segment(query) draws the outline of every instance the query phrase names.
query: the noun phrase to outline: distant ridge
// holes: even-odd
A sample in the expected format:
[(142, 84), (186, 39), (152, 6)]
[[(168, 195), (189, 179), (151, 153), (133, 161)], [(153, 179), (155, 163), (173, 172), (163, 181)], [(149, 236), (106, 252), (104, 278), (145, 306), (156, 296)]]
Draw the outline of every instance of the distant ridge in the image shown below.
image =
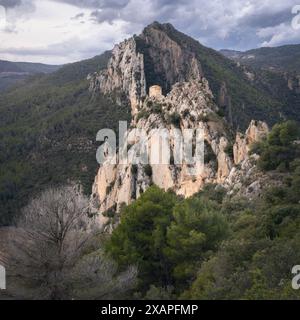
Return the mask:
[(245, 52), (225, 49), (219, 51), (226, 57), (239, 62), (243, 64), (256, 68), (260, 68), (273, 71), (282, 72), (293, 72), (300, 73), (300, 44), (293, 45), (287, 45), (276, 47), (264, 47), (256, 49), (249, 50)]
[(5, 90), (9, 88), (18, 82), (24, 80), (29, 76), (42, 73), (43, 74), (48, 74), (57, 71), (62, 66), (58, 65), (51, 65), (39, 63), (19, 62), (13, 62), (4, 60), (0, 60), (0, 92)]

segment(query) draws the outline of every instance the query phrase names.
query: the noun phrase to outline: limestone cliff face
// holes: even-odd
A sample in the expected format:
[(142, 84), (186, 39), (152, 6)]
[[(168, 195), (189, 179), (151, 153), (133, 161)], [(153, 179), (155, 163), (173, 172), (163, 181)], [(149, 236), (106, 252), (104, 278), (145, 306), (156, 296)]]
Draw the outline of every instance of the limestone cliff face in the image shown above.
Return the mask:
[(109, 61), (107, 69), (95, 74), (90, 75), (90, 90), (96, 91), (99, 90), (104, 93), (107, 94), (114, 92), (120, 95), (121, 98), (127, 102), (127, 100), (131, 103), (132, 113), (136, 113), (137, 109), (140, 104), (142, 99), (146, 96), (146, 84), (144, 68), (144, 58), (142, 53), (137, 52), (136, 43), (135, 39), (131, 38), (115, 46), (112, 52), (112, 56)]
[[(245, 134), (237, 133), (235, 141), (230, 126), (220, 114), (208, 82), (202, 73), (200, 64), (193, 53), (169, 37), (163, 29), (154, 24), (146, 28), (140, 36), (136, 36), (117, 45), (114, 49), (106, 70), (90, 76), (91, 82), (91, 90), (99, 90), (106, 94), (117, 93), (117, 98), (130, 104), (132, 112), (132, 122), (127, 134), (128, 145), (124, 147), (128, 152), (129, 164), (112, 164), (112, 158), (108, 157), (100, 167), (93, 186), (91, 201), (91, 207), (94, 212), (99, 214), (100, 224), (105, 225), (110, 219), (110, 214), (119, 210), (123, 204), (129, 204), (140, 196), (153, 183), (165, 190), (172, 189), (176, 194), (186, 197), (191, 196), (200, 190), (207, 183), (214, 183), (221, 184), (230, 190), (241, 182), (241, 176), (250, 171), (253, 165), (248, 155), (250, 144), (262, 138), (268, 130), (266, 123), (252, 121)], [(204, 164), (189, 164), (185, 162), (178, 164), (173, 160), (177, 150), (174, 141), (178, 129), (182, 132), (186, 129), (198, 129), (203, 129), (205, 143), (204, 156)], [(158, 129), (165, 129), (171, 134), (167, 138), (170, 146), (169, 155), (171, 160), (169, 164), (141, 164), (132, 164), (137, 150), (139, 154), (150, 153), (162, 143), (156, 133)], [(145, 135), (141, 137), (139, 128), (145, 130)], [(117, 158), (124, 153), (125, 149), (118, 152)], [(147, 150), (141, 148), (141, 142)], [(151, 86), (150, 95), (147, 95)]]
[(269, 130), (267, 125), (265, 122), (252, 120), (247, 130), (246, 131), (245, 135), (242, 134), (238, 132), (236, 135), (236, 141), (233, 147), (234, 161), (235, 164), (238, 164), (245, 160), (248, 156), (248, 153), (252, 144), (257, 141), (259, 141), (264, 138), (267, 134)]
[[(176, 84), (167, 96), (146, 97), (138, 114), (133, 118), (132, 129), (128, 131), (128, 145), (133, 147), (129, 149), (129, 160), (133, 155), (135, 146), (144, 139), (148, 149), (148, 154), (159, 145), (159, 138), (156, 134), (156, 129), (166, 129), (172, 133), (178, 130), (202, 128), (204, 133), (206, 153), (210, 155), (205, 160), (204, 166), (198, 175), (191, 174), (191, 170), (195, 169), (193, 165), (187, 164), (174, 164), (171, 160), (171, 164), (132, 165), (130, 160), (128, 165), (117, 165), (111, 164), (111, 157), (101, 166), (95, 180), (93, 188), (93, 198), (100, 212), (105, 212), (111, 209), (118, 210), (123, 203), (128, 204), (141, 195), (151, 184), (155, 184), (165, 190), (172, 189), (179, 195), (188, 197), (199, 191), (206, 182), (222, 183), (229, 174), (233, 164), (229, 156), (225, 151), (229, 143), (229, 132), (224, 121), (215, 113), (217, 107), (213, 102), (213, 97), (205, 77), (200, 80), (193, 80)], [(174, 155), (176, 151), (171, 133), (170, 140), (170, 154)], [(143, 129), (147, 132), (145, 137), (139, 136), (139, 129)], [(172, 117), (178, 114), (178, 123), (172, 123)], [(154, 104), (158, 110), (153, 112)]]
[(228, 95), (227, 87), (225, 82), (223, 82), (220, 88), (219, 97), (218, 96), (219, 102), (219, 106), (221, 106), (222, 107), (224, 112), (227, 116), (227, 118), (232, 126), (233, 122), (231, 106), (231, 98), (229, 94)]
[(154, 23), (145, 28), (142, 34), (136, 38), (138, 49), (144, 54), (145, 60), (145, 64), (147, 85), (158, 84), (163, 88), (163, 92), (166, 93), (170, 91), (173, 84), (180, 82), (188, 81), (194, 79), (200, 79), (203, 74), (200, 62), (196, 59), (195, 54), (186, 47), (168, 36), (168, 31), (173, 28), (170, 24), (162, 25), (158, 23)]
[(223, 186), (228, 189), (228, 194), (235, 194), (245, 196), (249, 198), (259, 197), (263, 188), (268, 184), (272, 184), (272, 178), (265, 175), (256, 167), (256, 162), (259, 156), (255, 154), (249, 154), (250, 149), (252, 144), (261, 140), (266, 137), (269, 131), (268, 125), (265, 122), (252, 120), (248, 128), (244, 134), (237, 132), (233, 149), (234, 164), (230, 172), (223, 183)]
[[(192, 79), (200, 79), (202, 75), (200, 62), (195, 58), (195, 54), (186, 48), (183, 47), (169, 37), (160, 27), (159, 23), (154, 23), (145, 29), (141, 35), (130, 38), (115, 46), (108, 64), (107, 69), (100, 72), (89, 75), (90, 85), (90, 90), (95, 91), (99, 90), (104, 93), (114, 93), (117, 95), (119, 102), (128, 102), (131, 104), (132, 114), (136, 114), (148, 92), (149, 88), (153, 85), (160, 85), (164, 94), (170, 91), (173, 85), (178, 82), (188, 81)], [(165, 27), (170, 28), (170, 24)]]

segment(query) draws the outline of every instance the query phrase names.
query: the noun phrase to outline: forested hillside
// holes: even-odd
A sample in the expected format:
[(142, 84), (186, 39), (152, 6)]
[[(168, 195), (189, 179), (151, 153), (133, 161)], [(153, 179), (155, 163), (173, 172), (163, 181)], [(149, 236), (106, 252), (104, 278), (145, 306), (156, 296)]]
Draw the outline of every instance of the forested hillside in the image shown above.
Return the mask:
[(300, 193), (300, 159), (299, 138), (299, 130), (296, 123), (288, 122), (274, 127), (266, 140), (253, 146), (252, 152), (261, 154), (257, 164), (261, 171), (277, 181), (277, 186), (266, 188), (259, 198), (251, 199), (233, 194), (229, 195), (221, 186), (209, 185), (192, 197), (184, 200), (171, 192), (165, 192), (155, 186), (151, 187), (133, 204), (124, 208), (121, 213), (121, 222), (108, 241), (106, 247), (107, 253), (118, 262), (122, 271), (129, 265), (137, 265), (139, 270), (137, 290), (134, 297), (150, 299), (169, 299), (173, 298), (200, 299), (299, 299), (298, 292), (291, 287), (291, 268), (298, 263), (300, 256), (298, 248), (300, 244), (299, 221), (300, 207), (299, 203)]
[(80, 181), (83, 185), (88, 194), (98, 165), (95, 159), (96, 150), (95, 139), (97, 131), (104, 127), (117, 128), (118, 121), (130, 118), (129, 112), (126, 106), (116, 106), (109, 97), (105, 98), (99, 94), (95, 95), (90, 94), (88, 88), (89, 84), (86, 78), (89, 73), (105, 67), (111, 53), (107, 52), (102, 55), (89, 60), (67, 65), (52, 74), (35, 76), (16, 88), (0, 96), (0, 110), (1, 114), (0, 125), (0, 225), (11, 223), (13, 218), (24, 204), (38, 191), (50, 185), (65, 183), (70, 180)]
[(10, 88), (21, 81), (27, 79), (29, 76), (37, 74), (48, 74), (56, 71), (62, 66), (54, 65), (50, 65), (38, 63), (19, 62), (15, 62), (0, 60), (0, 92), (4, 91)]
[(220, 52), (227, 57), (246, 65), (256, 68), (270, 70), (280, 72), (295, 72), (299, 74), (300, 70), (300, 45), (284, 45), (286, 46), (274, 47), (264, 47), (256, 49), (249, 50), (244, 52), (231, 50), (221, 50)]

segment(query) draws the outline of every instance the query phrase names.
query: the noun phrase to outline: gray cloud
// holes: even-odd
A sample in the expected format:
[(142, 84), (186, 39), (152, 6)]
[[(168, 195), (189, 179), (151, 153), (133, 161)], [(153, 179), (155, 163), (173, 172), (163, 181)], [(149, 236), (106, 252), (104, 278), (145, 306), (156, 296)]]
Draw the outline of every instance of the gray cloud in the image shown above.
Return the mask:
[[(283, 23), (288, 25), (292, 18), (291, 9), (297, 2), (297, 0), (286, 0), (283, 2), (279, 0), (234, 0), (226, 2), (219, 0), (213, 0), (209, 1), (201, 0), (193, 0), (189, 1), (177, 0), (131, 0), (128, 5), (121, 8), (116, 9), (109, 7), (96, 10), (92, 12), (91, 17), (94, 21), (100, 24), (106, 22), (112, 24), (118, 20), (126, 22), (126, 29), (131, 31), (137, 33), (146, 25), (155, 20), (162, 22), (171, 22), (176, 27), (182, 31), (196, 38), (204, 44), (218, 49), (227, 47), (240, 50), (248, 49), (265, 45), (267, 40), (275, 35), (269, 35), (268, 38), (263, 39), (260, 31), (266, 28), (275, 27)], [(298, 37), (300, 43), (300, 33)], [(295, 37), (293, 34), (293, 42)]]
[(253, 28), (257, 27), (258, 28), (262, 28), (274, 26), (278, 25), (287, 21), (291, 21), (291, 8), (286, 8), (279, 12), (274, 13), (270, 12), (262, 12), (258, 14), (248, 16), (244, 19), (240, 21), (240, 26), (249, 26)]
[(86, 15), (83, 13), (84, 12), (80, 13), (71, 18), (71, 20), (77, 20), (82, 18)]
[[(239, 50), (245, 50), (262, 46), (275, 46), (290, 43), (300, 43), (300, 31), (291, 29), (291, 21), (293, 17), (291, 10), (293, 6), (297, 4), (298, 0), (233, 0), (225, 2), (224, 0), (133, 0), (49, 0), (53, 2), (69, 4), (86, 11), (79, 13), (71, 19), (82, 23), (84, 36), (70, 42), (66, 40), (58, 45), (50, 45), (45, 48), (32, 48), (20, 49), (15, 54), (27, 56), (52, 56), (69, 57), (70, 61), (81, 57), (86, 58), (102, 51), (113, 47), (115, 41), (118, 41), (133, 34), (139, 34), (146, 25), (155, 21), (172, 23), (177, 29), (195, 38), (205, 45), (216, 49), (227, 48)], [(21, 16), (27, 5), (33, 4), (40, 0), (0, 0), (0, 4), (4, 5), (11, 11), (16, 11), (15, 17)], [(95, 23), (88, 32), (86, 26), (91, 19)], [(88, 44), (76, 43), (86, 38), (92, 38)], [(95, 40), (94, 34), (105, 36), (105, 40)], [(63, 6), (66, 13), (66, 20), (70, 19), (67, 6)], [(10, 48), (12, 55), (14, 49)], [(15, 31), (12, 27), (11, 31)]]
[(2, 31), (6, 33), (17, 33), (18, 31), (16, 24), (17, 20), (26, 18), (26, 15), (30, 14), (35, 11), (35, 7), (34, 0), (0, 0), (0, 5), (4, 7), (6, 12), (5, 18), (6, 24)]
[(15, 18), (19, 18), (24, 14), (26, 14), (34, 11), (35, 9), (35, 0), (0, 0), (0, 5), (1, 5), (10, 13), (16, 13), (15, 16)]
[(116, 12), (116, 10), (109, 8), (108, 9), (102, 10), (96, 10), (92, 12), (90, 16), (92, 20), (98, 23), (107, 22), (111, 24), (118, 16), (118, 12)]
[(20, 0), (0, 0), (0, 5), (1, 5), (6, 8), (13, 8), (17, 6), (21, 5), (22, 1)]
[(117, 9), (118, 8), (124, 8), (129, 2), (129, 0), (53, 0), (57, 2), (62, 2), (76, 6), (82, 8), (91, 8), (98, 9), (113, 8)]

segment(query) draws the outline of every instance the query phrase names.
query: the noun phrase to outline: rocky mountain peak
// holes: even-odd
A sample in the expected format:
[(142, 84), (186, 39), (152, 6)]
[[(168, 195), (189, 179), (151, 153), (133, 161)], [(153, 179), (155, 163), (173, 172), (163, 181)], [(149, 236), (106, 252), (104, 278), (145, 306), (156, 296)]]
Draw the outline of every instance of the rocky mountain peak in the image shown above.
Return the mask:
[[(140, 163), (112, 164), (109, 157), (100, 167), (94, 183), (91, 205), (92, 210), (100, 213), (101, 223), (105, 225), (110, 219), (111, 212), (119, 211), (123, 204), (128, 204), (139, 197), (151, 184), (155, 184), (165, 190), (172, 189), (176, 194), (186, 197), (192, 196), (208, 183), (222, 184), (229, 189), (238, 182), (243, 170), (248, 170), (252, 166), (248, 154), (250, 144), (263, 138), (268, 130), (267, 125), (263, 122), (252, 122), (245, 134), (237, 133), (235, 139), (231, 125), (224, 117), (211, 89), (210, 84), (202, 72), (202, 67), (192, 46), (180, 41), (179, 33), (169, 24), (161, 25), (156, 21), (143, 30), (141, 34), (126, 40), (115, 46), (106, 69), (91, 76), (91, 90), (99, 90), (106, 94), (114, 94), (120, 103), (127, 103), (131, 105), (132, 115), (131, 126), (126, 135), (128, 144), (126, 148), (130, 160), (133, 156), (137, 145), (143, 140), (149, 154), (160, 142), (155, 134), (155, 129), (163, 129), (171, 133), (169, 138), (170, 152), (170, 164), (152, 164), (150, 160), (147, 165)], [(194, 129), (203, 129), (204, 141), (204, 161), (201, 173), (189, 174), (198, 164), (191, 165), (186, 163), (176, 164), (173, 160), (176, 149), (172, 133), (179, 129), (182, 133), (186, 129)], [(221, 88), (223, 93), (221, 105), (230, 104), (226, 84), (222, 81)], [(139, 134), (141, 128), (147, 134), (141, 138)], [(119, 155), (123, 154), (123, 150), (119, 150)]]
[(142, 33), (152, 32), (150, 31), (153, 29), (155, 29), (163, 31), (166, 33), (174, 31), (176, 31), (175, 27), (170, 23), (161, 23), (157, 21), (155, 21), (153, 22), (144, 28)]
[(135, 38), (138, 45), (138, 50), (144, 54), (147, 85), (158, 84), (162, 86), (164, 94), (165, 93), (169, 92), (174, 84), (178, 82), (188, 81), (192, 79), (199, 79), (203, 76), (201, 65), (196, 57), (196, 53), (173, 36), (176, 32), (175, 28), (169, 24), (162, 24), (155, 23), (145, 28), (141, 35)]
[(99, 90), (104, 93), (114, 92), (122, 98), (123, 102), (130, 102), (132, 110), (132, 114), (136, 114), (138, 109), (148, 92), (150, 87), (154, 85), (160, 85), (164, 94), (167, 94), (175, 83), (186, 81), (193, 79), (201, 79), (202, 75), (201, 65), (192, 51), (182, 46), (168, 35), (168, 31), (175, 30), (173, 26), (169, 24), (160, 25), (157, 21), (146, 27), (139, 36), (135, 36), (122, 42), (114, 47), (111, 58), (108, 63), (107, 69), (89, 76), (91, 82), (90, 89), (94, 91)]

